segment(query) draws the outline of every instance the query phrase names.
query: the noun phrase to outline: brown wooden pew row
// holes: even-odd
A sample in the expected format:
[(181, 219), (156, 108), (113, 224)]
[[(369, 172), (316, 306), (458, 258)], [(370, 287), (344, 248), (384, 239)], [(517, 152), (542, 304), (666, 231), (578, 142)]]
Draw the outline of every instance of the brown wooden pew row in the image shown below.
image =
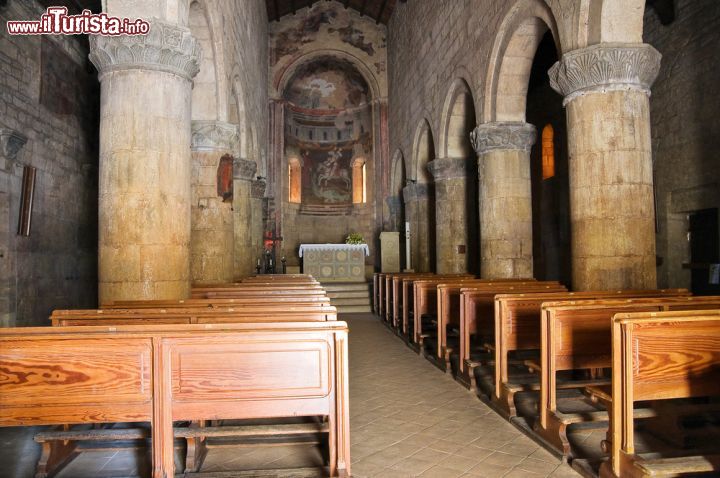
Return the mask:
[(442, 352), (440, 347), (445, 345), (447, 340), (447, 328), (453, 325), (456, 330), (460, 330), (461, 291), (469, 292), (473, 290), (480, 292), (489, 287), (518, 286), (528, 287), (533, 290), (538, 289), (542, 291), (567, 290), (564, 286), (556, 281), (544, 281), (517, 279), (506, 279), (499, 281), (479, 280), (475, 281), (454, 283), (450, 282), (438, 284), (437, 289), (437, 317), (438, 335), (441, 339), (442, 344), (438, 342), (438, 353)]
[(300, 293), (308, 293), (325, 292), (324, 288), (319, 285), (290, 285), (284, 284), (282, 285), (271, 285), (267, 286), (259, 285), (253, 285), (238, 287), (224, 287), (202, 288), (194, 288), (191, 293), (191, 298), (202, 298), (210, 296), (214, 296), (223, 295), (230, 296), (246, 294), (251, 292), (256, 293), (261, 292), (271, 294), (281, 294), (293, 291)]
[(470, 357), (470, 339), (472, 335), (478, 335), (478, 321), (482, 318), (486, 318), (481, 323), (483, 332), (492, 331), (492, 325), (487, 323), (492, 314), (492, 301), (495, 294), (514, 291), (521, 292), (528, 290), (559, 291), (566, 290), (564, 286), (556, 282), (540, 282), (533, 279), (506, 279), (498, 282), (488, 282), (484, 284), (480, 282), (448, 285), (448, 290), (459, 290), (459, 309), (455, 320), (459, 320), (458, 326), (460, 335), (459, 352), (460, 366), (458, 371), (459, 375), (464, 373), (463, 369), (464, 361)]
[[(412, 282), (413, 296), (413, 328), (411, 341), (422, 349), (422, 317), (427, 314), (435, 314), (437, 311), (437, 285), (443, 283), (447, 283), (448, 279), (441, 276), (430, 279), (423, 279)], [(465, 282), (477, 284), (482, 283), (511, 282), (515, 280), (506, 280), (502, 279), (498, 281), (486, 279), (465, 279), (461, 278), (453, 281), (453, 283), (461, 283)]]
[(720, 397), (720, 310), (706, 311), (616, 314), (612, 322), (612, 374), (611, 427), (612, 433), (610, 458), (600, 466), (600, 478), (638, 478), (666, 476), (691, 476), (720, 473), (720, 457), (717, 444), (713, 443), (700, 455), (688, 456), (686, 451), (674, 456), (660, 458), (643, 456), (635, 452), (634, 415), (634, 402), (700, 397)]
[[(679, 297), (691, 295), (687, 289), (651, 289), (643, 290), (568, 292), (533, 294), (534, 293), (497, 295), (494, 306), (495, 328), (495, 383), (493, 401), (501, 412), (509, 417), (516, 416), (514, 397), (517, 392), (532, 390), (539, 390), (539, 382), (526, 383), (520, 382), (511, 382), (508, 370), (509, 354), (518, 351), (539, 351), (541, 346), (541, 310), (543, 302), (571, 300), (658, 297)], [(468, 374), (474, 376), (472, 360), (464, 364), (468, 367)]]
[[(555, 281), (544, 281), (506, 280), (499, 282), (475, 281), (452, 283), (442, 283), (437, 285), (436, 301), (437, 305), (437, 321), (436, 326), (437, 342), (435, 350), (428, 352), (433, 354), (442, 369), (448, 372), (450, 371), (450, 354), (456, 352), (462, 357), (462, 353), (458, 350), (466, 346), (469, 354), (469, 340), (470, 334), (477, 334), (477, 313), (466, 315), (464, 320), (461, 314), (461, 292), (463, 291), (467, 294), (474, 293), (475, 305), (479, 304), (481, 297), (492, 304), (496, 294), (501, 293), (533, 291), (547, 291), (551, 292), (566, 290), (564, 286)], [(447, 346), (447, 332), (449, 327), (453, 327), (458, 331), (460, 338), (459, 348), (455, 350)], [(462, 341), (467, 336), (468, 340)]]
[(289, 302), (312, 303), (329, 305), (330, 300), (324, 293), (308, 294), (298, 294), (293, 292), (284, 295), (274, 294), (269, 296), (263, 293), (255, 294), (250, 294), (238, 297), (219, 297), (215, 298), (154, 300), (140, 301), (136, 300), (120, 301), (115, 301), (103, 304), (103, 310), (131, 308), (166, 308), (189, 307), (229, 307), (235, 305), (239, 306), (258, 303), (263, 304), (267, 304), (269, 298), (274, 302), (280, 302), (284, 303)]
[[(539, 370), (541, 376), (539, 409), (540, 416), (535, 429), (540, 436), (565, 456), (571, 455), (570, 444), (567, 438), (567, 427), (572, 424), (586, 422), (607, 422), (607, 412), (603, 410), (594, 413), (572, 414), (564, 413), (557, 407), (557, 373), (561, 371), (611, 368), (611, 330), (612, 318), (615, 314), (627, 312), (649, 312), (687, 310), (702, 310), (720, 308), (720, 297), (700, 297), (641, 298), (637, 299), (608, 299), (543, 303), (541, 321), (541, 363), (533, 365)], [(584, 381), (578, 383), (578, 388), (584, 388), (590, 385)]]
[(50, 318), (53, 326), (108, 325), (127, 325), (158, 324), (164, 323), (171, 324), (209, 324), (241, 322), (251, 322), (330, 321), (337, 320), (337, 310), (334, 306), (296, 305), (283, 305), (268, 304), (264, 306), (247, 307), (240, 309), (233, 308), (147, 309), (78, 310), (62, 310), (54, 311)]
[(399, 287), (396, 288), (396, 278), (399, 286), (399, 279), (407, 277), (415, 279), (428, 278), (448, 278), (446, 279), (474, 278), (474, 276), (469, 274), (443, 274), (439, 275), (434, 273), (394, 273), (385, 275), (385, 285), (384, 289), (385, 293), (385, 313), (384, 320), (393, 326), (395, 321), (395, 315), (399, 306), (398, 301), (400, 297)]
[(403, 272), (401, 273), (384, 273), (379, 275), (379, 290), (380, 312), (379, 314), (385, 322), (390, 322), (392, 315), (394, 299), (392, 285), (394, 277), (422, 278), (427, 277), (435, 277), (436, 273)]
[[(266, 303), (250, 308), (216, 308), (128, 309), (92, 310), (55, 310), (50, 318), (53, 326), (77, 326), (90, 325), (97, 326), (134, 325), (239, 323), (272, 321), (277, 322), (299, 322), (337, 320), (336, 308), (309, 305), (304, 307), (299, 304), (282, 304)], [(48, 432), (35, 439), (42, 443), (44, 452), (38, 465), (39, 470), (47, 469), (49, 463), (57, 463), (58, 443), (81, 440), (126, 440), (144, 432), (141, 428), (122, 431), (116, 430), (93, 431), (89, 434), (82, 432)], [(201, 465), (207, 450), (205, 443), (207, 437), (232, 435), (234, 428), (213, 429), (206, 435), (187, 436), (186, 472), (197, 471)], [(244, 430), (234, 430), (241, 434)]]
[(0, 366), (3, 370), (0, 386), (0, 426), (23, 426), (131, 422), (150, 422), (152, 427), (153, 478), (174, 477), (173, 422), (190, 421), (325, 416), (328, 420), (329, 450), (329, 469), (331, 476), (350, 476), (350, 464), (347, 349), (347, 326), (343, 321), (316, 322), (94, 327), (10, 328), (0, 329)]
[(240, 282), (246, 282), (259, 281), (263, 282), (274, 281), (279, 281), (283, 282), (290, 281), (301, 281), (318, 282), (312, 275), (306, 274), (262, 274), (260, 275), (255, 275), (243, 278)]
[[(390, 301), (390, 306), (388, 309), (388, 321), (394, 330), (398, 331), (401, 327), (401, 314), (405, 308), (402, 291), (402, 280), (409, 276), (402, 276), (394, 275), (389, 286)], [(410, 276), (414, 279), (432, 279), (436, 277), (446, 278), (448, 280), (455, 280), (474, 279), (475, 277), (470, 274), (446, 274), (442, 275), (421, 275)]]

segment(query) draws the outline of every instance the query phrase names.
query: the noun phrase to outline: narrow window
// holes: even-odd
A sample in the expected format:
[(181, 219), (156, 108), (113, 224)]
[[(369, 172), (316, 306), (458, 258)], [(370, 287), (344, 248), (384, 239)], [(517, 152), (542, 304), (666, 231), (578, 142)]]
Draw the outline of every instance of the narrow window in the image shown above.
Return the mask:
[(358, 158), (353, 161), (352, 166), (353, 201), (354, 204), (359, 204), (366, 203), (367, 198), (366, 191), (366, 164), (365, 160), (361, 158)]
[(296, 158), (291, 158), (289, 161), (288, 169), (289, 179), (288, 177), (289, 191), (289, 202), (298, 204), (301, 203), (301, 168), (300, 161)]
[(555, 166), (554, 143), (554, 129), (549, 123), (543, 128), (542, 135), (542, 175), (544, 181), (555, 176)]

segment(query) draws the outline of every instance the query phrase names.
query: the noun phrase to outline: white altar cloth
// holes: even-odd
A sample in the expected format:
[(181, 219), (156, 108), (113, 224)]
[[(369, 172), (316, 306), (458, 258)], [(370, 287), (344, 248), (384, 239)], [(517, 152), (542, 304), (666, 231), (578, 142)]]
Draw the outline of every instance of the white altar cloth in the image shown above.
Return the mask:
[(368, 244), (301, 244), (299, 250), (299, 256), (303, 258), (304, 251), (328, 251), (332, 252), (337, 251), (350, 251), (359, 250), (364, 252), (366, 257), (370, 255)]
[(299, 254), (302, 259), (303, 273), (311, 275), (320, 282), (362, 282), (366, 281), (365, 272), (365, 257), (369, 255), (369, 249), (367, 244), (301, 244)]

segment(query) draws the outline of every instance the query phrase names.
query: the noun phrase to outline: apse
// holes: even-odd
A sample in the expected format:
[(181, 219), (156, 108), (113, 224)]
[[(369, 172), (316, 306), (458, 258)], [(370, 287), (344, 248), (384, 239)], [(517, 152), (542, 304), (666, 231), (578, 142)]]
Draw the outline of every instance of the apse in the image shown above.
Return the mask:
[(302, 205), (300, 212), (314, 212), (319, 207), (325, 210), (343, 212), (354, 204), (363, 203), (367, 200), (366, 181), (369, 175), (365, 169), (368, 158), (372, 158), (373, 146), (371, 95), (368, 83), (349, 61), (328, 56), (316, 59), (300, 67), (288, 83), (283, 95), (287, 103), (285, 129), (285, 142), (290, 189), (289, 202)]

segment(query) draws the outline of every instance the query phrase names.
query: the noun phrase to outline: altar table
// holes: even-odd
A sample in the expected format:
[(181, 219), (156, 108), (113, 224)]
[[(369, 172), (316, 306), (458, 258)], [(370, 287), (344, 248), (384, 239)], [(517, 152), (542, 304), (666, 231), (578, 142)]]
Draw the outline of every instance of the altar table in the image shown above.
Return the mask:
[(299, 255), (303, 260), (303, 273), (311, 275), (321, 282), (365, 282), (365, 257), (370, 255), (367, 244), (302, 244), (299, 250)]

